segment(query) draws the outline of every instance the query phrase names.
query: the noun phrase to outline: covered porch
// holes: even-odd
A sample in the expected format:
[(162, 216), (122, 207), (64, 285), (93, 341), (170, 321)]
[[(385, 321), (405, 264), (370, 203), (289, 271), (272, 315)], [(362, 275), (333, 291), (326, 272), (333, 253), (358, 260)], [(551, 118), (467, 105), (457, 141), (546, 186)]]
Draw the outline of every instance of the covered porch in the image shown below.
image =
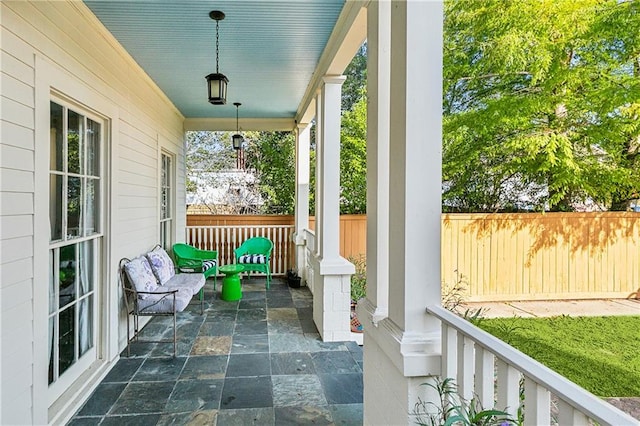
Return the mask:
[[(440, 266), (442, 95), (442, 1), (404, 1), (313, 0), (302, 2), (224, 1), (209, 4), (201, 2), (2, 2), (3, 68), (8, 84), (3, 84), (3, 123), (11, 123), (2, 140), (14, 160), (2, 181), (2, 190), (11, 193), (2, 248), (21, 246), (20, 250), (3, 250), (2, 397), (0, 424), (63, 424), (77, 412), (74, 424), (118, 424), (137, 407), (126, 402), (131, 396), (152, 401), (138, 413), (141, 423), (148, 414), (150, 424), (219, 419), (235, 410), (254, 409), (260, 400), (271, 409), (263, 423), (261, 412), (250, 413), (259, 424), (311, 421), (393, 425), (416, 423), (416, 403), (440, 398), (423, 385), (443, 376), (457, 379), (461, 396), (482, 395), (485, 402), (517, 415), (524, 405), (524, 424), (550, 424), (552, 393), (560, 400), (559, 424), (586, 424), (590, 418), (602, 424), (634, 424), (634, 420), (441, 309)], [(126, 322), (117, 277), (118, 258), (135, 256), (158, 244), (185, 241), (185, 130), (235, 130), (235, 101), (243, 102), (243, 130), (288, 130), (296, 133), (296, 221), (292, 238), (296, 252), (296, 265), (308, 287), (295, 291), (278, 284), (267, 291), (255, 288), (235, 307), (212, 302), (202, 317), (186, 311), (181, 320), (182, 342), (178, 359), (164, 358), (162, 348), (141, 347), (141, 358), (121, 359), (126, 342)], [(349, 285), (354, 266), (339, 254), (340, 96), (344, 70), (366, 37), (368, 44), (367, 216), (367, 294), (356, 310), (365, 330), (363, 352), (351, 342)], [(96, 224), (82, 236), (60, 232), (60, 242), (52, 239), (50, 217), (72, 203), (54, 191), (50, 175), (81, 179), (55, 167), (56, 144), (49, 113), (52, 102), (71, 115), (76, 109), (103, 126), (99, 173), (80, 178), (99, 181)], [(92, 295), (84, 300), (94, 308), (89, 358), (70, 353), (75, 365), (66, 372), (51, 360), (53, 325), (69, 309), (57, 304), (55, 285), (63, 281), (55, 264), (61, 246), (92, 237)], [(217, 9), (225, 12), (220, 41), (230, 40), (220, 64), (231, 80), (227, 106), (207, 105), (204, 77), (214, 67), (214, 25), (207, 13)], [(308, 231), (311, 125), (315, 125), (316, 177), (316, 232)], [(293, 354), (315, 369), (303, 383), (288, 368), (298, 361)], [(214, 400), (190, 406), (205, 386), (221, 409), (213, 414)], [(236, 375), (236, 362), (256, 369), (249, 378)], [(137, 384), (166, 373), (168, 385)], [(19, 314), (21, 327), (13, 329), (5, 319)], [(163, 333), (163, 324), (151, 322), (147, 332)], [(309, 402), (307, 408), (290, 409), (292, 400)], [(237, 381), (239, 392), (224, 393), (228, 383)], [(227, 358), (226, 371), (217, 370), (218, 356)], [(254, 406), (237, 406), (249, 395), (254, 395)], [(180, 401), (173, 386), (190, 396)], [(262, 401), (271, 385), (271, 401)]]
[[(291, 289), (282, 278), (275, 278), (267, 292), (262, 277), (243, 280), (243, 297), (241, 301), (227, 302), (219, 299), (219, 291), (214, 295), (212, 282), (207, 283), (205, 294), (206, 305), (205, 314), (201, 316), (199, 304), (193, 303), (178, 319), (178, 355), (173, 359), (172, 344), (132, 343), (130, 358), (124, 354), (71, 421), (69, 425), (108, 424), (182, 424), (235, 425), (362, 424), (362, 348), (353, 342), (325, 342), (321, 340), (312, 318), (312, 296), (307, 288)], [(145, 327), (140, 339), (159, 340), (171, 334), (170, 320), (158, 316)]]

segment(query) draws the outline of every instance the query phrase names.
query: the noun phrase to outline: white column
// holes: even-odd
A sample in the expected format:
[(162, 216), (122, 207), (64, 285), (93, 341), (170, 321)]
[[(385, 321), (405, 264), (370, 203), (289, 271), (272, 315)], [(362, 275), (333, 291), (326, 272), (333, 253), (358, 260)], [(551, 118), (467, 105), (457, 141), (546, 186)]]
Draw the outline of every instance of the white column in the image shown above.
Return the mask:
[(322, 181), (323, 163), (323, 125), (324, 120), (322, 106), (323, 102), (320, 90), (316, 95), (315, 99), (316, 107), (316, 132), (315, 136), (316, 148), (316, 162), (315, 173), (316, 177), (315, 196), (315, 232), (316, 236), (315, 243), (315, 253), (317, 257), (320, 254), (322, 241), (317, 236), (322, 232), (322, 218), (320, 214), (318, 214), (322, 209), (322, 194), (319, 190), (319, 186)]
[(367, 293), (359, 308), (368, 311), (358, 315), (360, 319), (368, 319), (375, 324), (388, 315), (388, 295), (389, 279), (388, 264), (389, 258), (388, 249), (389, 227), (389, 124), (390, 84), (390, 2), (373, 2), (368, 6), (367, 43), (368, 50), (367, 60), (368, 100), (367, 125)]
[[(440, 374), (440, 327), (438, 322), (425, 314), (427, 304), (438, 304), (440, 300), (440, 261), (442, 101), (442, 31), (443, 9), (441, 1), (401, 1), (395, 2), (370, 2), (368, 25), (378, 27), (375, 47), (369, 46), (369, 54), (376, 49), (374, 71), (378, 81), (370, 81), (369, 91), (373, 90), (377, 109), (375, 113), (378, 119), (386, 113), (383, 109), (388, 107), (390, 112), (389, 139), (389, 191), (386, 203), (388, 210), (388, 244), (385, 248), (378, 235), (377, 256), (388, 256), (388, 317), (378, 321), (376, 325), (363, 323), (365, 334), (364, 357), (364, 415), (366, 424), (415, 424), (411, 414), (418, 397), (428, 400), (433, 396), (424, 394), (429, 388), (419, 385)], [(368, 208), (376, 211), (378, 221), (382, 220), (380, 204), (386, 197), (384, 183), (380, 181), (384, 168), (381, 152), (381, 137), (378, 133), (377, 198), (368, 200)], [(388, 13), (390, 17), (390, 102), (384, 104), (384, 47), (383, 32)], [(376, 233), (385, 228), (383, 224), (375, 224)], [(379, 122), (373, 132), (382, 131)], [(369, 311), (359, 307), (358, 314)], [(376, 288), (376, 298), (381, 294)]]
[(307, 277), (305, 255), (306, 248), (305, 229), (309, 229), (309, 195), (310, 173), (310, 128), (309, 123), (298, 123), (296, 130), (296, 162), (295, 177), (296, 181), (295, 185), (295, 228), (293, 239), (296, 246), (296, 269), (305, 282)]
[(340, 200), (340, 137), (341, 115), (341, 88), (346, 76), (328, 76), (323, 79), (324, 83), (321, 90), (321, 97), (320, 114), (321, 118), (320, 133), (321, 151), (317, 154), (320, 161), (318, 168), (320, 172), (318, 183), (318, 194), (320, 201), (320, 210), (316, 210), (316, 218), (322, 224), (315, 236), (322, 241), (318, 255), (326, 263), (332, 261), (338, 261), (340, 257), (339, 248)]
[(351, 339), (350, 324), (350, 277), (355, 271), (355, 266), (340, 256), (340, 154), (341, 86), (345, 79), (345, 76), (326, 76), (323, 80), (317, 112), (316, 217), (316, 240), (318, 249), (314, 271), (314, 321), (324, 341), (342, 341)]

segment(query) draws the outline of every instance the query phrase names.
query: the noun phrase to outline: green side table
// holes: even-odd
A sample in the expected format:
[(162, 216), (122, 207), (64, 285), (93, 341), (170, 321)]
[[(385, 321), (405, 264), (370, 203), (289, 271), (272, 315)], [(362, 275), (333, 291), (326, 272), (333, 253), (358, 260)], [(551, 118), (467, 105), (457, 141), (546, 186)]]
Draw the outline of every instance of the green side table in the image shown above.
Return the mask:
[(229, 265), (223, 265), (217, 269), (225, 275), (222, 285), (221, 299), (227, 301), (233, 301), (240, 300), (242, 297), (241, 283), (239, 274), (244, 271), (244, 266), (237, 264), (233, 264)]

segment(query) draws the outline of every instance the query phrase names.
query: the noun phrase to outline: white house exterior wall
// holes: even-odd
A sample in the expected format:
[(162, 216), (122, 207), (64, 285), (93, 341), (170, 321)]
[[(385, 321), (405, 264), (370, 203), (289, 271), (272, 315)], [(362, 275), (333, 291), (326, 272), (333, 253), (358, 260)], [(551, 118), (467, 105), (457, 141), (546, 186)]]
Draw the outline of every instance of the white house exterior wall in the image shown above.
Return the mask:
[[(159, 239), (159, 160), (161, 149), (173, 155), (175, 168), (174, 241), (183, 239), (185, 225), (185, 208), (183, 128), (184, 118), (81, 2), (41, 2), (3, 1), (0, 5), (0, 95), (0, 277), (0, 424), (39, 424), (64, 421), (66, 416), (73, 412), (106, 372), (125, 344), (124, 313), (119, 311), (120, 295), (117, 285), (117, 263), (120, 257), (131, 257), (150, 249)], [(106, 116), (112, 134), (106, 140), (105, 185), (107, 210), (104, 225), (106, 246), (104, 279), (100, 302), (105, 320), (104, 337), (98, 340), (103, 362), (63, 399), (50, 407), (47, 397), (46, 311), (47, 302), (48, 200), (48, 184), (41, 179), (48, 180), (48, 134), (49, 98), (51, 89)]]

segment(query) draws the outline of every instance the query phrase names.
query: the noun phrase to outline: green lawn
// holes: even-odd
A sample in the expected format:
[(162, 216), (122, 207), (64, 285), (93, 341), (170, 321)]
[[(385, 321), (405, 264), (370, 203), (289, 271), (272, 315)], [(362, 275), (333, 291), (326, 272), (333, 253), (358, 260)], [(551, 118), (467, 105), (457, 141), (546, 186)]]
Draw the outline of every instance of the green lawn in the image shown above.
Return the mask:
[(600, 397), (619, 397), (640, 396), (640, 316), (578, 317), (559, 316), (550, 318), (515, 318), (481, 319), (477, 325), (486, 331), (510, 344), (555, 371)]

